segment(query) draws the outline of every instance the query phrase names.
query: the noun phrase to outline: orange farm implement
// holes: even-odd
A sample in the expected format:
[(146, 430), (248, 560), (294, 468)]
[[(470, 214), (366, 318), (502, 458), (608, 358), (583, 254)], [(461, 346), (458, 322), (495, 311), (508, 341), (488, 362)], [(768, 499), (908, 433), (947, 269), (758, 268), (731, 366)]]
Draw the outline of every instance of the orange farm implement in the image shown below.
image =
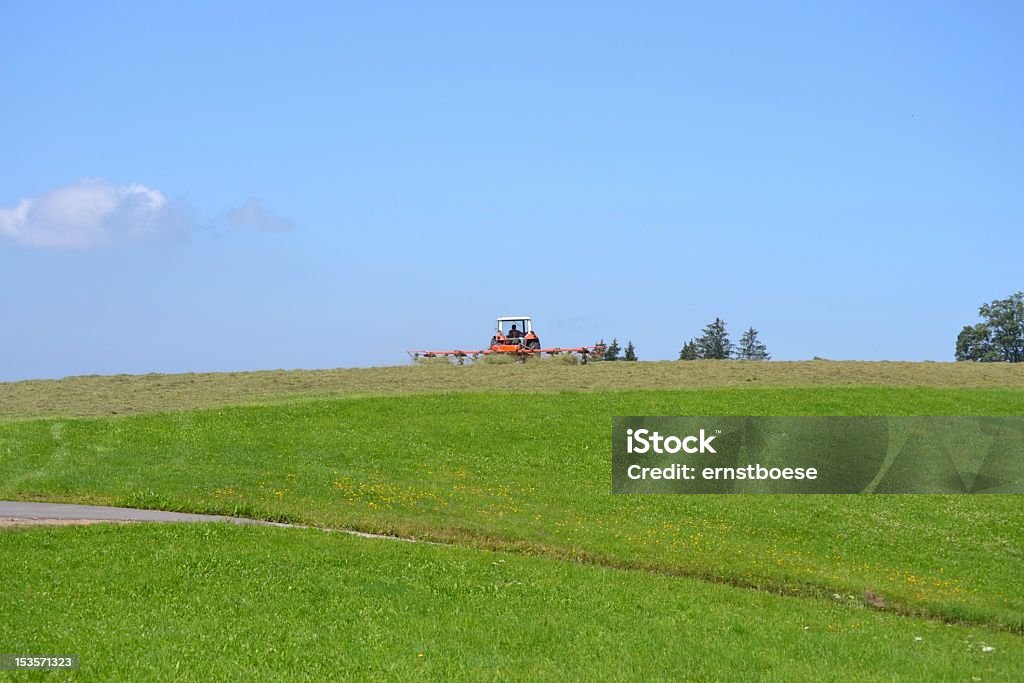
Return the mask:
[(533, 328), (531, 318), (527, 316), (506, 316), (497, 318), (494, 333), (487, 348), (478, 350), (453, 349), (449, 350), (409, 350), (409, 354), (413, 359), (445, 357), (456, 359), (459, 364), (463, 364), (466, 358), (475, 359), (492, 354), (502, 354), (514, 356), (523, 361), (532, 356), (569, 354), (578, 355), (582, 363), (599, 358), (605, 352), (605, 347), (600, 345), (573, 347), (542, 347), (539, 338)]

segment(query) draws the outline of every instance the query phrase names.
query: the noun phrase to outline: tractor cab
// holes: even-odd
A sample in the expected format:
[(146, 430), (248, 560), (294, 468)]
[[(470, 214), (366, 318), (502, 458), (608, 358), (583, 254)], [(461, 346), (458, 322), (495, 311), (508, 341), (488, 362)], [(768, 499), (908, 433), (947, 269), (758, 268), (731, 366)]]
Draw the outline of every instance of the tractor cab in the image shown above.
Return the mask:
[(507, 352), (512, 352), (521, 349), (540, 349), (540, 342), (532, 327), (531, 317), (521, 316), (507, 316), (497, 318), (496, 325), (496, 330), (491, 342), (492, 349)]

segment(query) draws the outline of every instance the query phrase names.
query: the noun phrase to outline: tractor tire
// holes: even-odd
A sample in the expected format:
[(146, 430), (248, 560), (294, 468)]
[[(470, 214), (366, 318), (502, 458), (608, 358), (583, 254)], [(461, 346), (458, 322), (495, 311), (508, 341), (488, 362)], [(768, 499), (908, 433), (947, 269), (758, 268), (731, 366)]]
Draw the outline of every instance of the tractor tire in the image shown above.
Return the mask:
[(539, 341), (535, 339), (528, 342), (526, 347), (531, 350), (536, 350), (541, 348)]
[(497, 344), (497, 339), (496, 337), (492, 337), (488, 348), (490, 348)]

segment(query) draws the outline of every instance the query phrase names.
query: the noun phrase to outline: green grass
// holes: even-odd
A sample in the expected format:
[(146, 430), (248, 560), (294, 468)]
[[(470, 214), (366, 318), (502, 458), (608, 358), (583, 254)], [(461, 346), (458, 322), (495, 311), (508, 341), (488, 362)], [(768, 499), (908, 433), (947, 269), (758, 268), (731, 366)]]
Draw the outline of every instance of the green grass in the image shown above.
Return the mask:
[(0, 420), (44, 416), (104, 416), (190, 409), (244, 403), (288, 402), (312, 397), (472, 391), (534, 391), (715, 388), (734, 387), (881, 386), (956, 388), (1024, 388), (1024, 364), (982, 363), (933, 363), (833, 361), (779, 362), (704, 361), (682, 362), (592, 363), (585, 366), (569, 366), (556, 359), (522, 364), (457, 366), (436, 364), (354, 369), (279, 371), (161, 375), (82, 376), (64, 379), (0, 383)]
[(617, 496), (610, 494), (610, 425), (613, 414), (922, 414), (999, 415), (1024, 413), (1024, 391), (1005, 389), (783, 388), (528, 394), (515, 393), (416, 395), (298, 402), (116, 418), (19, 421), (0, 426), (0, 497), (91, 502), (231, 513), (426, 538), (617, 567), (631, 567), (800, 596), (860, 595), (869, 589), (883, 596), (892, 610), (1023, 631), (1024, 597), (1019, 589), (1024, 551), (1024, 507), (1015, 496)]
[(98, 680), (320, 680), (324, 679), (539, 680), (1017, 680), (1024, 667), (1024, 641), (1014, 635), (909, 618), (856, 607), (848, 598), (796, 599), (691, 580), (466, 549), (361, 539), (315, 531), (238, 527), (227, 525), (101, 526), (2, 530), (0, 544), (5, 586), (0, 595), (0, 642), (7, 653), (80, 655), (82, 678)]

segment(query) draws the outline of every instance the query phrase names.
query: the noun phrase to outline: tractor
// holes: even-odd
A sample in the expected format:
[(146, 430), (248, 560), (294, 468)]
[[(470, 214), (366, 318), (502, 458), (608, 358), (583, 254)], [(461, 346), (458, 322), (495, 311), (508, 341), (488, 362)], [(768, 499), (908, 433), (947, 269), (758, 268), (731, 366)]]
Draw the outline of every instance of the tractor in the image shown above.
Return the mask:
[(528, 316), (504, 316), (497, 318), (495, 328), (488, 347), (480, 350), (411, 350), (407, 352), (413, 359), (442, 357), (455, 358), (459, 364), (463, 364), (466, 358), (476, 359), (491, 354), (502, 354), (515, 355), (521, 362), (532, 356), (571, 354), (578, 354), (582, 363), (586, 363), (590, 359), (597, 358), (604, 353), (604, 347), (599, 345), (592, 346), (543, 348)]
[(491, 337), (490, 348), (493, 352), (504, 353), (517, 353), (523, 350), (535, 351), (541, 349), (540, 341), (532, 328), (531, 317), (521, 316), (508, 316), (497, 318), (495, 335)]

